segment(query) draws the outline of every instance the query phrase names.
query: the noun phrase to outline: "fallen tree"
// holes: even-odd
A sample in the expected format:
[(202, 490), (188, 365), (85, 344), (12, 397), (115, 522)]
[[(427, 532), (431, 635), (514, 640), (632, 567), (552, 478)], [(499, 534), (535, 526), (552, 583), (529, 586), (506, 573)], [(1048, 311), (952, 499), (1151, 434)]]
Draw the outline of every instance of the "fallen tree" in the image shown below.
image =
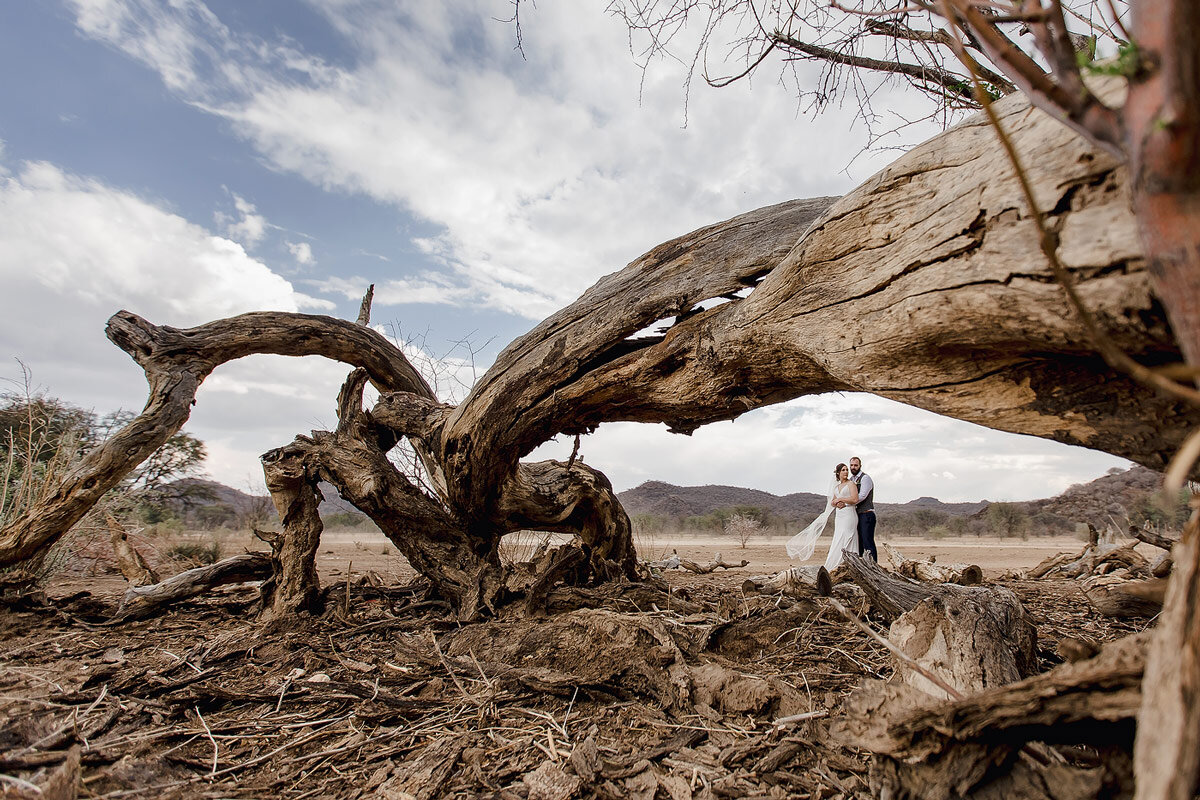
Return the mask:
[[(442, 404), (399, 349), (367, 326), (313, 315), (260, 312), (179, 331), (121, 311), (110, 320), (107, 335), (145, 369), (151, 392), (144, 412), (84, 460), (51, 498), (0, 530), (0, 564), (15, 563), (54, 542), (123, 475), (184, 424), (199, 384), (221, 363), (250, 354), (320, 355), (356, 366), (338, 398), (338, 429), (304, 436), (263, 456), (268, 485), (284, 523), (272, 609), (277, 614), (311, 606), (317, 585), (313, 561), (320, 532), (315, 484), (323, 479), (374, 520), (464, 620), (479, 616), (531, 591), (638, 575), (629, 522), (604, 474), (578, 461), (523, 463), (519, 459), (555, 434), (580, 435), (612, 419), (664, 423), (678, 433), (800, 395), (832, 391), (868, 391), (965, 420), (1101, 449), (1160, 469), (1200, 418), (1200, 411), (1166, 399), (1110, 368), (1091, 351), (1056, 282), (1041, 260), (1018, 189), (984, 119), (977, 117), (915, 149), (844, 198), (793, 201), (747, 213), (665, 243), (599, 283), (504, 350), (459, 406)], [(1142, 264), (1121, 166), (1014, 97), (999, 105), (1006, 127), (1034, 166), (1029, 173), (1082, 297), (1124, 350), (1152, 364), (1178, 360), (1180, 355)], [(521, 528), (575, 533), (578, 543), (542, 563), (542, 575), (513, 584), (497, 553), (502, 534)], [(402, 439), (411, 444), (424, 468), (424, 480), (400, 472), (385, 456)], [(363, 409), (362, 391), (369, 380), (383, 393), (373, 408)], [(658, 321), (668, 328), (661, 336), (635, 335)]]
[(937, 564), (933, 559), (921, 560), (906, 558), (894, 547), (884, 542), (880, 547), (888, 556), (894, 568), (900, 575), (922, 581), (942, 583), (954, 583), (962, 585), (976, 585), (983, 582), (983, 573), (978, 565), (956, 564)]

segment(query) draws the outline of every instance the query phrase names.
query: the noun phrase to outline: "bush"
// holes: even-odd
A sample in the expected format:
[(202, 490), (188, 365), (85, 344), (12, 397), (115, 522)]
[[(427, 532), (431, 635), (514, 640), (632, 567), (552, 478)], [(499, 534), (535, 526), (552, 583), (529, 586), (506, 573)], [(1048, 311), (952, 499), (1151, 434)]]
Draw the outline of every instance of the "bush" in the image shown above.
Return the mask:
[(207, 565), (215, 563), (221, 559), (222, 551), (221, 545), (216, 539), (212, 539), (208, 544), (189, 542), (179, 543), (168, 550), (168, 555), (173, 558), (186, 561), (191, 561), (199, 565)]

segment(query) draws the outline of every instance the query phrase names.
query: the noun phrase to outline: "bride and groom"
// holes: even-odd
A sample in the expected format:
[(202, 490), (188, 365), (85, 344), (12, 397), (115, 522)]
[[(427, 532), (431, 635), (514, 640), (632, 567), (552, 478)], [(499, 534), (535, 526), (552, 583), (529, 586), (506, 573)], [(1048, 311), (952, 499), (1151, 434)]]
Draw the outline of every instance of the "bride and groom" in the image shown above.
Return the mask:
[(834, 535), (824, 566), (830, 572), (843, 562), (843, 550), (850, 550), (877, 560), (877, 551), (874, 539), (875, 517), (873, 502), (873, 480), (862, 470), (860, 458), (854, 456), (848, 464), (838, 464), (834, 471), (834, 481), (830, 488), (826, 510), (804, 530), (788, 541), (786, 547), (789, 557), (803, 561), (812, 555), (817, 540), (825, 528), (831, 515), (834, 520)]

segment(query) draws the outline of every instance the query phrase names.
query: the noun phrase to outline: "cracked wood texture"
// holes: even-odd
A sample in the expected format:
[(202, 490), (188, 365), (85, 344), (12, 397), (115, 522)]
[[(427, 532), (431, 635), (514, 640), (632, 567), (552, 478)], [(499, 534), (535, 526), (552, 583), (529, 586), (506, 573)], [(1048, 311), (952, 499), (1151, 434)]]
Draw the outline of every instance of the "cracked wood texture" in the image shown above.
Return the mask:
[[(220, 363), (252, 353), (325, 356), (362, 368), (341, 391), (337, 432), (316, 432), (263, 457), (280, 509), (293, 509), (297, 540), (281, 550), (291, 576), (276, 587), (276, 610), (311, 604), (313, 584), (307, 569), (320, 532), (305, 488), (324, 479), (374, 519), (464, 619), (491, 612), (511, 597), (496, 547), (502, 534), (525, 527), (579, 533), (584, 557), (544, 562), (576, 582), (637, 573), (628, 520), (604, 475), (579, 463), (520, 464), (520, 458), (554, 435), (584, 433), (609, 420), (663, 422), (679, 433), (792, 397), (831, 391), (871, 392), (972, 422), (1105, 450), (1153, 467), (1162, 466), (1200, 414), (1164, 399), (1108, 368), (1092, 349), (1037, 248), (1035, 229), (992, 131), (977, 117), (920, 146), (843, 198), (799, 200), (759, 209), (671, 240), (596, 283), (576, 301), (509, 345), (458, 407), (443, 405), (395, 346), (363, 325), (318, 316), (262, 312), (178, 331), (121, 311), (110, 320), (109, 337), (145, 368), (152, 395), (144, 413), (86, 460), (48, 503), (0, 531), (0, 563), (12, 563), (58, 538), (112, 485), (185, 423), (198, 384)], [(1179, 361), (1179, 352), (1143, 266), (1122, 168), (1016, 96), (996, 106), (1030, 165), (1033, 185), (1084, 300), (1121, 347), (1149, 364)], [(385, 453), (406, 437), (429, 472), (426, 486), (394, 469)], [(374, 408), (363, 410), (361, 392), (367, 378), (384, 393)]]

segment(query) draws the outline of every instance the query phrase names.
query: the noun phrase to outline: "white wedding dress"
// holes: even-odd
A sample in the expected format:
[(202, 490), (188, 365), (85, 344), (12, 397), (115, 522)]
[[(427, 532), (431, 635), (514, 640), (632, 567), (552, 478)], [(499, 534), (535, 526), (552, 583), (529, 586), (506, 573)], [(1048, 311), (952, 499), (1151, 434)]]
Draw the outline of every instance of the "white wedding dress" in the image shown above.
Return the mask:
[(854, 505), (848, 505), (842, 508), (834, 508), (833, 501), (840, 499), (847, 499), (853, 495), (855, 486), (850, 482), (843, 484), (835, 484), (830, 490), (828, 503), (825, 511), (806, 528), (787, 542), (786, 547), (789, 557), (800, 560), (804, 560), (810, 557), (815, 548), (816, 541), (824, 530), (831, 515), (834, 522), (833, 540), (824, 565), (829, 572), (835, 569), (843, 559), (843, 550), (857, 551), (857, 513)]

